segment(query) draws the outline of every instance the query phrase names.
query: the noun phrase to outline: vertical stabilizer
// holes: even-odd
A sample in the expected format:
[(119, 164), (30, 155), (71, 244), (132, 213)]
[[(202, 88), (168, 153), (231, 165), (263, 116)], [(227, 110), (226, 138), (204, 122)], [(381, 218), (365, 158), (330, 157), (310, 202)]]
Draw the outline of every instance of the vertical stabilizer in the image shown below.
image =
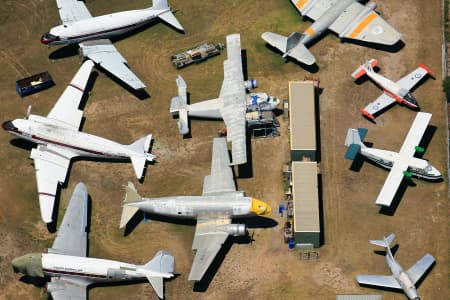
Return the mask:
[(135, 172), (136, 177), (139, 179), (143, 176), (144, 169), (147, 161), (153, 161), (156, 157), (148, 152), (149, 150), (152, 138), (151, 134), (138, 140), (129, 146), (133, 153), (130, 154), (130, 158)]

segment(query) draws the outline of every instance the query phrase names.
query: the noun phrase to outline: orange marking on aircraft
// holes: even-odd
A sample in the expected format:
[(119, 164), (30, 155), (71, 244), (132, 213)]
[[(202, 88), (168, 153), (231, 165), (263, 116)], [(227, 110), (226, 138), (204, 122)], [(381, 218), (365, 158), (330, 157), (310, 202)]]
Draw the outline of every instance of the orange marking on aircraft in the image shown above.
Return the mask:
[(297, 4), (295, 4), (298, 9), (300, 9), (310, 0), (300, 0), (295, 3)]
[(305, 30), (305, 33), (309, 35), (314, 35), (315, 34), (315, 30), (310, 27), (309, 28)]
[(377, 13), (371, 12), (353, 31), (349, 36), (350, 38), (354, 38), (358, 36), (367, 25), (371, 22), (379, 15), (375, 14)]

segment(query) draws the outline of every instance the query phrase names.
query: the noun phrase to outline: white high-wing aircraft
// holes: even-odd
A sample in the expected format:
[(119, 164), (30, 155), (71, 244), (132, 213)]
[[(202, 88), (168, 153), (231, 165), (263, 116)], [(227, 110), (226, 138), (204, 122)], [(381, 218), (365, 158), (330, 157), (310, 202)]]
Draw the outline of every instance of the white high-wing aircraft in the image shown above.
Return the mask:
[(426, 160), (413, 156), (416, 152), (420, 153), (425, 150), (418, 146), (432, 116), (430, 113), (418, 112), (416, 117), (400, 150), (400, 152), (396, 152), (367, 147), (363, 142), (368, 130), (363, 128), (355, 129), (349, 129), (346, 137), (345, 144), (348, 148), (344, 157), (353, 160), (359, 152), (365, 157), (373, 161), (379, 165), (390, 170), (389, 174), (380, 192), (376, 201), (376, 205), (386, 206), (390, 206), (398, 188), (402, 181), (403, 177), (409, 177), (413, 176), (430, 180), (439, 180), (442, 178), (441, 173)]
[(142, 198), (137, 192), (131, 181), (126, 188), (126, 193), (120, 225), (120, 229), (124, 227), (139, 209), (150, 214), (167, 216), (175, 218), (196, 219), (197, 223), (192, 248), (196, 253), (188, 279), (192, 281), (200, 281), (229, 236), (243, 236), (248, 234), (245, 224), (232, 224), (232, 218), (264, 215), (271, 212), (271, 207), (266, 203), (255, 198), (247, 197), (244, 192), (236, 190), (230, 163), (226, 142), (224, 138), (215, 138), (213, 144), (211, 174), (204, 178), (203, 192), (201, 196), (171, 196), (156, 198)]
[(219, 97), (220, 98), (203, 101), (188, 105), (187, 102), (187, 87), (186, 83), (182, 77), (178, 76), (176, 80), (179, 96), (172, 98), (170, 112), (179, 116), (178, 126), (179, 130), (182, 135), (189, 133), (188, 116), (203, 118), (223, 119), (227, 128), (227, 141), (232, 143), (232, 164), (237, 165), (247, 163), (246, 140), (246, 115), (247, 109), (256, 105), (262, 110), (273, 110), (279, 105), (279, 99), (272, 97), (265, 97), (265, 104), (260, 103), (263, 98), (255, 94), (256, 98), (251, 98), (247, 101), (247, 90), (253, 89), (257, 87), (257, 80), (252, 80), (244, 81), (244, 77), (242, 69), (241, 46), (240, 34), (233, 34), (226, 37), (227, 60), (224, 61), (224, 78)]
[(141, 26), (147, 24), (156, 18), (159, 18), (179, 30), (184, 30), (182, 26), (175, 17), (171, 11), (166, 0), (154, 0), (152, 7), (144, 9), (120, 12), (94, 17), (92, 17), (83, 1), (73, 0), (56, 0), (62, 24), (58, 26), (51, 28), (50, 32), (44, 34), (41, 38), (41, 43), (49, 45), (61, 45), (79, 43), (80, 53), (85, 57), (90, 59), (134, 89), (141, 89), (146, 87), (144, 83), (127, 67), (127, 61), (112, 44), (109, 38), (124, 34)]
[(147, 263), (143, 265), (137, 265), (111, 260), (87, 257), (87, 248), (88, 236), (87, 232), (88, 216), (88, 194), (86, 186), (82, 183), (78, 183), (74, 190), (62, 222), (52, 247), (48, 249), (48, 253), (32, 253), (13, 259), (11, 263), (15, 272), (34, 277), (51, 277), (51, 281), (47, 283), (47, 290), (51, 295), (53, 300), (87, 300), (87, 286), (93, 283), (102, 282), (119, 282), (147, 278), (160, 299), (164, 297), (163, 279), (173, 277), (174, 265), (174, 257), (168, 252), (161, 250)]
[(418, 109), (419, 107), (417, 101), (409, 91), (422, 80), (427, 74), (432, 75), (433, 73), (431, 69), (421, 63), (418, 68), (412, 72), (408, 74), (398, 81), (394, 82), (375, 72), (373, 68), (378, 65), (378, 61), (374, 59), (370, 59), (364, 64), (360, 66), (352, 73), (352, 78), (357, 79), (365, 75), (366, 75), (376, 83), (380, 87), (383, 89), (384, 93), (381, 95), (374, 101), (367, 105), (364, 109), (360, 109), (360, 111), (363, 115), (371, 120), (375, 119), (375, 114), (386, 108), (390, 105), (396, 102), (400, 104), (403, 104), (412, 109)]
[(402, 289), (410, 300), (420, 300), (415, 285), (431, 266), (435, 261), (434, 257), (430, 254), (426, 254), (408, 270), (406, 272), (394, 258), (390, 248), (390, 245), (395, 237), (393, 233), (387, 237), (383, 237), (383, 240), (370, 240), (370, 243), (379, 246), (386, 248), (386, 257), (387, 263), (393, 275), (357, 275), (356, 279), (360, 284), (397, 289)]
[(377, 6), (373, 1), (364, 6), (356, 0), (290, 0), (302, 16), (306, 16), (315, 21), (311, 26), (302, 33), (295, 32), (287, 37), (271, 32), (266, 32), (262, 34), (262, 38), (268, 43), (278, 49), (283, 53), (283, 57), (289, 56), (306, 65), (313, 65), (315, 62), (315, 56), (305, 47), (320, 36), (328, 29), (336, 33), (342, 40), (351, 39), (374, 44), (393, 45), (397, 43), (401, 38), (401, 34), (399, 33), (374, 11)]
[(47, 223), (52, 222), (53, 210), (58, 184), (65, 182), (71, 159), (79, 156), (118, 159), (131, 159), (136, 176), (139, 180), (143, 175), (146, 161), (153, 161), (155, 156), (148, 152), (151, 143), (152, 135), (144, 137), (129, 145), (123, 145), (91, 134), (80, 132), (79, 129), (83, 114), (78, 108), (94, 63), (88, 59), (81, 67), (50, 112), (46, 117), (35, 115), (28, 113), (26, 119), (17, 119), (13, 121), (7, 121), (2, 124), (3, 129), (14, 135), (38, 144), (37, 148), (32, 149), (30, 156), (34, 161), (42, 220)]

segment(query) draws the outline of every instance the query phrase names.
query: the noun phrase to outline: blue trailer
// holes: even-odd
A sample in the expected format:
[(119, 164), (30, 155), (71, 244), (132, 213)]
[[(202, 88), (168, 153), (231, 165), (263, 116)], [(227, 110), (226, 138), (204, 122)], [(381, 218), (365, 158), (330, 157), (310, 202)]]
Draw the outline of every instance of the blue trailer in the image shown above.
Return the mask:
[(33, 75), (29, 77), (21, 79), (16, 82), (16, 89), (18, 94), (22, 97), (35, 93), (53, 86), (54, 84), (53, 80), (49, 73), (46, 71), (41, 73)]

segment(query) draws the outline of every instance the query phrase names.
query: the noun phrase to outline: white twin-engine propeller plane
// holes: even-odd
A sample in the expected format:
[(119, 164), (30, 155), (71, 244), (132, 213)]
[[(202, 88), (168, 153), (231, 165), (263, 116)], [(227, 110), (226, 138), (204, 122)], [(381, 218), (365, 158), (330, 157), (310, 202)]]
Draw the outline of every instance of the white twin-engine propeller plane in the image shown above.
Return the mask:
[(367, 105), (364, 109), (360, 109), (360, 111), (363, 115), (371, 120), (375, 119), (374, 115), (385, 109), (390, 105), (396, 102), (412, 109), (418, 109), (419, 107), (417, 101), (409, 91), (422, 80), (427, 74), (432, 75), (433, 73), (431, 69), (422, 64), (415, 70), (396, 82), (394, 82), (375, 72), (373, 68), (378, 65), (378, 61), (374, 59), (370, 59), (364, 64), (357, 68), (353, 74), (352, 72), (352, 76), (355, 80), (365, 75), (366, 75), (376, 83), (380, 87), (383, 89), (384, 93), (371, 103)]
[(367, 147), (363, 142), (368, 130), (363, 128), (355, 129), (349, 129), (346, 137), (345, 144), (348, 148), (344, 158), (353, 160), (356, 156), (359, 153), (381, 166), (391, 170), (376, 201), (377, 205), (389, 207), (404, 176), (408, 178), (415, 176), (429, 180), (441, 180), (441, 173), (426, 160), (413, 156), (416, 152), (420, 153), (425, 152), (423, 148), (418, 146), (432, 116), (430, 113), (419, 112), (416, 117), (402, 146), (399, 153), (390, 151)]
[(80, 54), (90, 59), (134, 89), (141, 89), (147, 87), (126, 65), (127, 61), (112, 44), (109, 38), (124, 34), (141, 26), (147, 24), (156, 18), (161, 19), (172, 26), (179, 30), (184, 30), (182, 26), (175, 17), (171, 11), (166, 0), (153, 0), (153, 7), (137, 10), (132, 10), (94, 17), (92, 17), (83, 1), (73, 0), (56, 0), (62, 24), (53, 28), (41, 37), (41, 43), (49, 45), (61, 45), (79, 43), (80, 50)]
[(247, 162), (246, 135), (246, 115), (247, 111), (254, 111), (256, 108), (262, 110), (273, 110), (279, 105), (280, 100), (275, 97), (265, 95), (261, 93), (247, 95), (247, 90), (255, 89), (258, 85), (257, 81), (252, 79), (245, 81), (242, 68), (241, 45), (240, 34), (230, 34), (226, 38), (227, 59), (223, 62), (224, 74), (224, 78), (218, 98), (199, 102), (187, 105), (187, 84), (181, 76), (177, 77), (176, 81), (178, 88), (178, 96), (172, 98), (170, 109), (171, 114), (178, 114), (179, 118), (178, 125), (180, 133), (184, 135), (189, 133), (188, 116), (202, 118), (223, 119), (227, 128), (227, 141), (232, 142), (232, 165), (239, 165)]
[(82, 183), (78, 183), (74, 190), (59, 230), (52, 246), (47, 253), (32, 253), (13, 259), (12, 264), (14, 271), (33, 277), (50, 277), (51, 281), (47, 283), (47, 290), (54, 300), (87, 300), (87, 286), (93, 283), (104, 282), (117, 282), (141, 279), (147, 279), (153, 287), (159, 298), (164, 298), (164, 278), (170, 278), (174, 276), (174, 257), (166, 251), (161, 250), (147, 263), (143, 265), (136, 265), (112, 260), (87, 257), (87, 250), (88, 236), (87, 232), (88, 216), (88, 194), (86, 186)]
[(386, 261), (393, 275), (357, 275), (356, 280), (361, 284), (385, 288), (402, 289), (409, 299), (414, 300), (420, 300), (415, 285), (424, 275), (430, 267), (434, 264), (435, 260), (433, 256), (427, 253), (409, 269), (406, 272), (394, 258), (390, 248), (390, 245), (395, 237), (393, 233), (387, 237), (383, 237), (383, 240), (370, 240), (371, 244), (387, 248), (386, 249)]
[(360, 3), (356, 0), (291, 0), (292, 3), (301, 14), (315, 21), (311, 26), (302, 33), (295, 32), (287, 37), (271, 32), (266, 32), (262, 34), (262, 38), (269, 44), (277, 48), (283, 53), (283, 57), (289, 56), (306, 65), (313, 65), (316, 61), (314, 56), (306, 47), (319, 37), (328, 29), (336, 33), (342, 40), (356, 40), (364, 42), (391, 46), (397, 43), (400, 39), (401, 35), (381, 17), (375, 11), (377, 5), (371, 2), (366, 5)]
[(94, 63), (88, 59), (81, 67), (50, 112), (46, 117), (31, 114), (29, 109), (26, 119), (18, 119), (11, 121), (7, 121), (2, 124), (3, 129), (18, 137), (38, 144), (37, 148), (32, 149), (30, 156), (34, 161), (42, 220), (47, 223), (52, 222), (53, 210), (58, 184), (65, 182), (71, 159), (78, 156), (117, 159), (131, 159), (136, 176), (139, 180), (143, 176), (146, 161), (153, 161), (155, 156), (148, 152), (151, 143), (152, 135), (144, 137), (129, 145), (123, 145), (104, 138), (78, 131), (84, 113), (78, 109)]

